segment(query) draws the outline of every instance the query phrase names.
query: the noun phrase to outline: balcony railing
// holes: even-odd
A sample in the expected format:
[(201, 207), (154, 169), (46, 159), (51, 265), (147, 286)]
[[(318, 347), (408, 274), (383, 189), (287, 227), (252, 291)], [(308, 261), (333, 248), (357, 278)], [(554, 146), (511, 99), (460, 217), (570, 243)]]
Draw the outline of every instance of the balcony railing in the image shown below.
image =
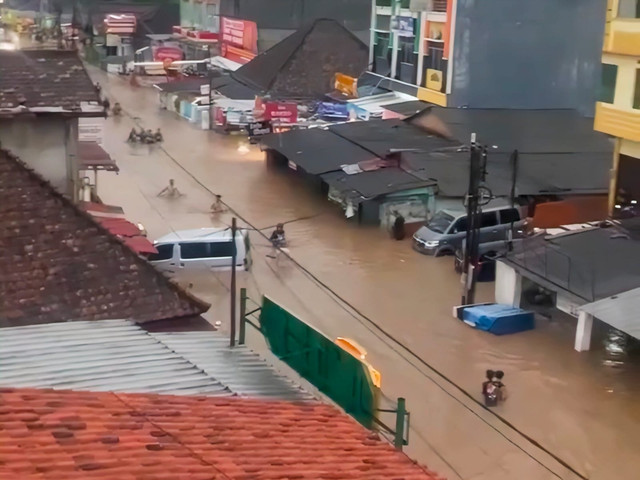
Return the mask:
[(433, 10), (434, 12), (445, 13), (447, 12), (447, 6), (448, 0), (433, 0)]
[(594, 125), (594, 129), (601, 132), (617, 137), (633, 141), (640, 141), (640, 110), (635, 111), (623, 110), (612, 105), (600, 102), (596, 103), (596, 109)]

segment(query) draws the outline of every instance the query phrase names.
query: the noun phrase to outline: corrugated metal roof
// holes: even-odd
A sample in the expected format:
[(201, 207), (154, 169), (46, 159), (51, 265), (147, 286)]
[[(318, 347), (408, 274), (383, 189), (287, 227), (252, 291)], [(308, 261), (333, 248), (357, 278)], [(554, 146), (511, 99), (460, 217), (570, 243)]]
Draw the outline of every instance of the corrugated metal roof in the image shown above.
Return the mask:
[(107, 320), (96, 322), (71, 322), (2, 329), (0, 333), (0, 386), (45, 388), (144, 393), (220, 396), (238, 395), (293, 400), (303, 400), (313, 398), (287, 379), (277, 374), (256, 354), (243, 345), (230, 350), (227, 338), (213, 332), (197, 332), (164, 334), (147, 332), (131, 322), (124, 320)]
[(73, 322), (1, 329), (0, 338), (0, 385), (4, 386), (146, 393), (191, 394), (223, 396), (232, 395), (231, 391), (218, 381), (172, 351), (139, 327), (126, 320), (106, 320), (97, 322)]
[(291, 400), (310, 400), (314, 397), (285, 377), (277, 374), (272, 367), (267, 364), (265, 360), (245, 346), (237, 345), (233, 348), (229, 347), (229, 339), (215, 332), (181, 332), (179, 333), (154, 333), (150, 334), (172, 350), (227, 386), (235, 393), (245, 396)]
[(640, 340), (640, 318), (638, 318), (638, 311), (640, 311), (640, 288), (636, 288), (589, 304), (583, 305), (580, 309), (592, 315), (596, 318)]

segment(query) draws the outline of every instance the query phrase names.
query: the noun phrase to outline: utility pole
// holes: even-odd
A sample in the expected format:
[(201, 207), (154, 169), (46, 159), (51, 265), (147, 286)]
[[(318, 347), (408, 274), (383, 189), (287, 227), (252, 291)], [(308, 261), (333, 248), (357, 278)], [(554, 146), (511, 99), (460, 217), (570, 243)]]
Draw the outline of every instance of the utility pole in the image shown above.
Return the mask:
[(480, 200), (480, 183), (484, 178), (487, 154), (486, 149), (476, 143), (476, 133), (471, 134), (470, 157), (470, 164), (469, 183), (467, 197), (467, 228), (464, 252), (463, 283), (462, 305), (472, 304), (475, 299), (475, 286), (477, 274), (478, 261), (479, 233), (481, 217)]
[(213, 76), (211, 71), (208, 72), (209, 80), (209, 129), (213, 131), (213, 96), (212, 92)]
[(231, 279), (230, 294), (231, 298), (230, 315), (230, 347), (235, 347), (236, 335), (236, 261), (237, 257), (236, 240), (237, 225), (235, 216), (232, 219), (231, 233), (232, 243), (232, 262)]

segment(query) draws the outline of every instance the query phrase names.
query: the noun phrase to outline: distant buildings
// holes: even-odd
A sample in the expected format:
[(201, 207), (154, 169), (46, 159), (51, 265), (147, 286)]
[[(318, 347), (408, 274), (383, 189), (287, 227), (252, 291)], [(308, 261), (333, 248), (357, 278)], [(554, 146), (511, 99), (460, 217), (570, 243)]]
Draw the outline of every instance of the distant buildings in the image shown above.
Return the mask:
[(86, 72), (76, 52), (51, 50), (27, 50), (23, 51), (0, 51), (0, 142), (2, 146), (22, 158), (59, 191), (73, 199), (77, 199), (80, 183), (78, 172), (81, 166), (78, 141), (80, 119), (98, 119), (105, 116), (99, 93)]
[(636, 0), (608, 0), (602, 59), (602, 81), (596, 106), (595, 129), (613, 136), (616, 140), (613, 158), (613, 171), (609, 199), (610, 212), (615, 214), (619, 210), (636, 204), (640, 199), (640, 3)]
[(372, 0), (374, 11), (371, 16), (370, 55), (371, 72), (379, 77), (381, 86), (408, 93), (441, 106), (477, 108), (516, 108), (521, 109), (576, 108), (585, 114), (591, 114), (598, 75), (602, 26), (606, 15), (601, 0), (583, 0), (579, 2), (567, 2), (563, 0), (548, 0), (507, 2), (499, 0)]
[(223, 16), (235, 19), (256, 22), (258, 29), (258, 44), (260, 52), (266, 50), (296, 30), (320, 18), (334, 19), (366, 42), (368, 32), (371, 4), (371, 0), (351, 0), (347, 1), (333, 0), (280, 0), (276, 2), (269, 2), (262, 0), (184, 0), (180, 2), (181, 27), (201, 31), (218, 32), (220, 24), (219, 17)]

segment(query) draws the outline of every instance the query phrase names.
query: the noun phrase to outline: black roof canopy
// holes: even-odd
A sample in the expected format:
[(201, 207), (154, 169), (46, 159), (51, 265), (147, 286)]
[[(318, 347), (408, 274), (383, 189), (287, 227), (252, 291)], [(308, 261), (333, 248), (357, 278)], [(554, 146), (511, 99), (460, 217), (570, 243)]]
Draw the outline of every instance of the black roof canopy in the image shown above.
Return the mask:
[(357, 77), (366, 69), (368, 62), (368, 49), (366, 45), (336, 21), (329, 19), (319, 19), (298, 30), (232, 73), (232, 77), (262, 94), (268, 94), (277, 98), (299, 98), (303, 99), (320, 98), (333, 89), (333, 81), (335, 72)]

